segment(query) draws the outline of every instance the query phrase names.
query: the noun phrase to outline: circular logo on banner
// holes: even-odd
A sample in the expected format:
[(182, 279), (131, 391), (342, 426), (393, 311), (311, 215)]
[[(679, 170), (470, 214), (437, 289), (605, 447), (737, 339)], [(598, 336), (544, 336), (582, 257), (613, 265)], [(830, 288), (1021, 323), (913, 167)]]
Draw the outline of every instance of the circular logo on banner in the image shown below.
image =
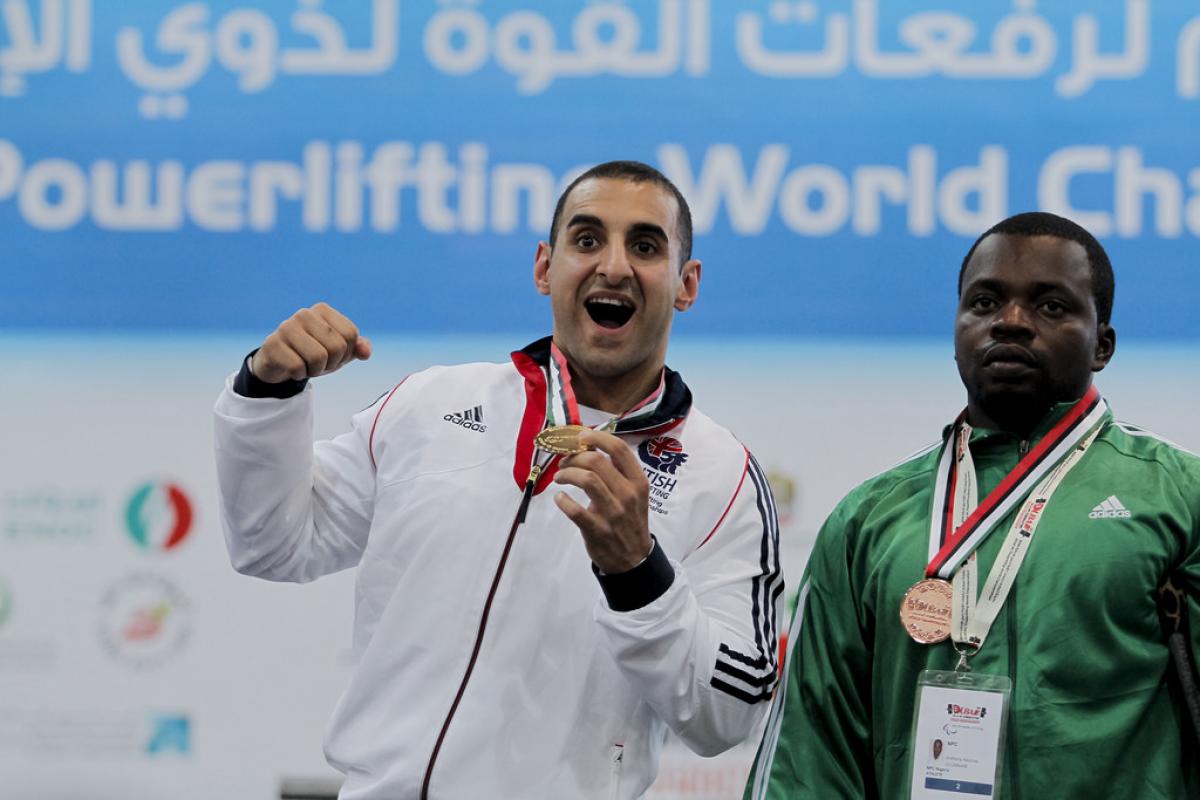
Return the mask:
[(189, 601), (173, 583), (158, 575), (139, 573), (127, 577), (110, 587), (101, 598), (99, 631), (102, 646), (116, 660), (128, 666), (139, 668), (155, 667), (179, 653), (190, 636), (191, 610)]
[(192, 526), (193, 516), (193, 504), (177, 484), (148, 482), (139, 487), (133, 494), (126, 508), (125, 520), (127, 529), (132, 539), (143, 549), (166, 552), (176, 547), (188, 536)]

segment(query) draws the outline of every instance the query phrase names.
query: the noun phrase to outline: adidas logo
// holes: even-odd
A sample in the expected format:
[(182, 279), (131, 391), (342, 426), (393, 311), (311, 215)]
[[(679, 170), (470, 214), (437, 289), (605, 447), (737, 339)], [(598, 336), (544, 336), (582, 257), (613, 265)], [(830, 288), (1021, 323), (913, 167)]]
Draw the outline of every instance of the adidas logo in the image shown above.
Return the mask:
[(465, 411), (449, 413), (443, 416), (444, 420), (460, 426), (469, 430), (476, 431), (481, 433), (486, 432), (486, 425), (483, 424), (483, 419), (482, 406), (476, 406)]
[(1114, 494), (1097, 505), (1089, 514), (1089, 518), (1093, 519), (1112, 518), (1129, 518), (1133, 515), (1119, 500)]

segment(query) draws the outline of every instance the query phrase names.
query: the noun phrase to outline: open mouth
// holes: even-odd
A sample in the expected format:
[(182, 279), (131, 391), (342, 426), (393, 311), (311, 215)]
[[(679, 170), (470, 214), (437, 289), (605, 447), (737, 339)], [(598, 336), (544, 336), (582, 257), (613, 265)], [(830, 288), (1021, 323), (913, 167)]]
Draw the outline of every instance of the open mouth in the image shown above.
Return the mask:
[(584, 304), (585, 309), (592, 320), (601, 327), (609, 329), (618, 329), (624, 326), (631, 318), (635, 311), (634, 305), (629, 301), (622, 298), (601, 296), (587, 299)]

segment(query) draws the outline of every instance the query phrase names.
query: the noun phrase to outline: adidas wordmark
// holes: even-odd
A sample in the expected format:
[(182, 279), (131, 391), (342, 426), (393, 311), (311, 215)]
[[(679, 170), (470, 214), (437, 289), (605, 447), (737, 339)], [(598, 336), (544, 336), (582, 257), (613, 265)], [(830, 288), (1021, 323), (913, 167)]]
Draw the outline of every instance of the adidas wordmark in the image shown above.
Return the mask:
[(1089, 514), (1089, 518), (1093, 519), (1112, 518), (1129, 518), (1132, 516), (1130, 511), (1126, 508), (1123, 505), (1114, 494), (1097, 505)]
[(482, 406), (476, 406), (472, 408), (464, 411), (448, 413), (443, 418), (444, 420), (460, 426), (469, 430), (476, 431), (481, 433), (486, 432), (486, 425), (483, 424), (483, 417)]

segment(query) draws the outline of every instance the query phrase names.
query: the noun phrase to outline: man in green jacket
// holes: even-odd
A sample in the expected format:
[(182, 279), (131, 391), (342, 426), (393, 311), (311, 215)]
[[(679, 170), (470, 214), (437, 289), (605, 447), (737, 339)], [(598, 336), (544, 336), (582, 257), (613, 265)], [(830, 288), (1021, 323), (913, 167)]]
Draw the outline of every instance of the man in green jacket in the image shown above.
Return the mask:
[[(780, 689), (745, 795), (751, 799), (1000, 797), (1012, 800), (1128, 798), (1173, 800), (1200, 796), (1200, 761), (1157, 609), (1159, 587), (1168, 576), (1184, 591), (1193, 620), (1200, 611), (1200, 458), (1142, 429), (1114, 420), (1091, 381), (1112, 357), (1117, 337), (1110, 323), (1114, 282), (1107, 255), (1094, 237), (1072, 222), (1050, 214), (1028, 213), (1003, 221), (981, 236), (962, 263), (955, 331), (955, 357), (967, 394), (967, 409), (932, 447), (857, 487), (839, 504), (821, 529), (803, 580), (793, 626), (786, 684)], [(918, 689), (933, 698), (929, 683), (941, 680), (940, 692), (983, 686), (995, 693), (950, 695), (969, 699), (1006, 697), (1006, 707), (977, 703), (918, 702)], [(1200, 653), (1200, 637), (1192, 630), (1176, 654)]]

